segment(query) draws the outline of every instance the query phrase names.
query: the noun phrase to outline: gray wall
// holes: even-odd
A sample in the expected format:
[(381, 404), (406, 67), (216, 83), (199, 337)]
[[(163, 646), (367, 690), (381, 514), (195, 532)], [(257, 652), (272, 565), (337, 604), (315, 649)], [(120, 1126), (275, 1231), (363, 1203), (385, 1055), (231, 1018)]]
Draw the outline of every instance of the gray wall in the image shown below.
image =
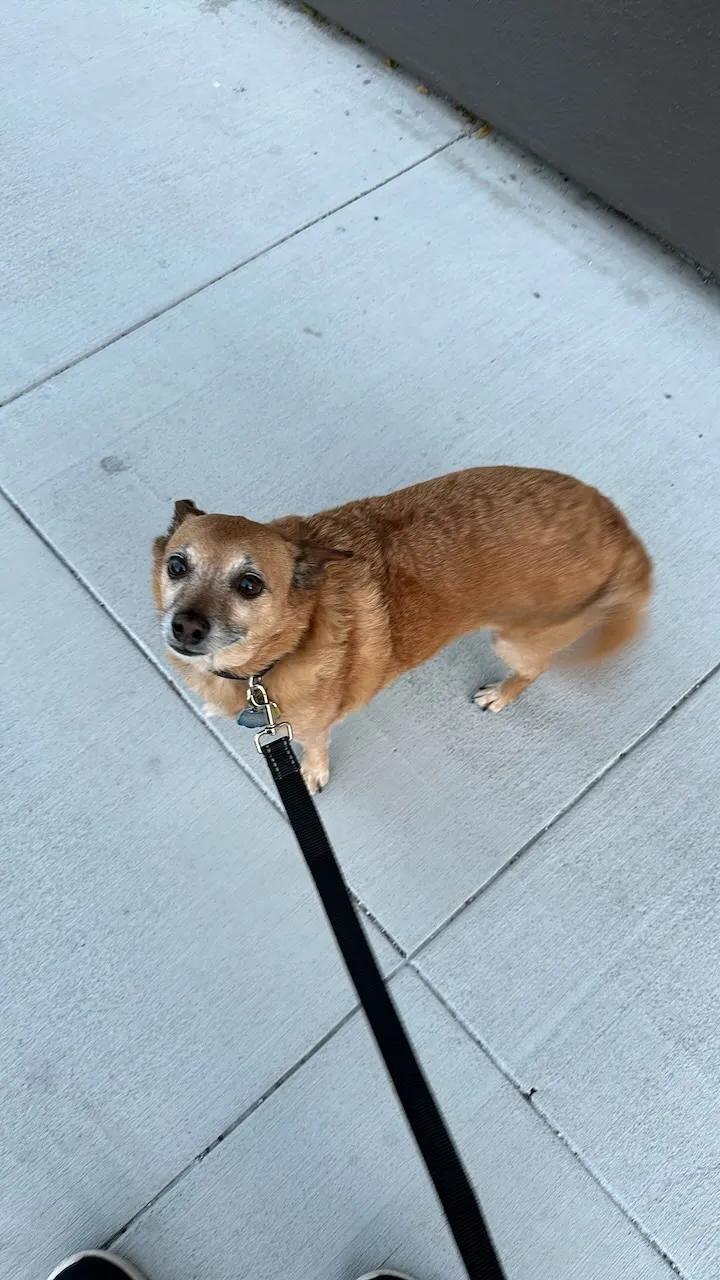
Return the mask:
[(711, 270), (720, 273), (720, 0), (416, 0), (320, 0), (320, 11), (396, 60), (426, 83), (480, 115)]

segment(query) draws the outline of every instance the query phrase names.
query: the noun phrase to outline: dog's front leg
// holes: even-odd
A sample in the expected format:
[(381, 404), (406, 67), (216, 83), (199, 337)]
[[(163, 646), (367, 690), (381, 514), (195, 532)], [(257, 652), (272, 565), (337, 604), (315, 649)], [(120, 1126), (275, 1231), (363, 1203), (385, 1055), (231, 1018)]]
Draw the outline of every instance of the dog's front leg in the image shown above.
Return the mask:
[(303, 748), (303, 757), (301, 769), (304, 780), (311, 794), (321, 791), (328, 783), (330, 774), (329, 765), (329, 729), (308, 729), (298, 728), (297, 736)]

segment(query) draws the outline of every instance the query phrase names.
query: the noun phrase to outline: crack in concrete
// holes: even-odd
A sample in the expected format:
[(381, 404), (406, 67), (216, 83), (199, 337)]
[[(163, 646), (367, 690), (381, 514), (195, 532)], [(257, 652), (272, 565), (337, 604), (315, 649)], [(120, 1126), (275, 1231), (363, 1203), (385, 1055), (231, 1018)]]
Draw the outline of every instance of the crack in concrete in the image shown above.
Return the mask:
[(261, 259), (298, 236), (388, 185), (442, 153), (467, 137), (467, 131), (461, 130), (455, 135), (431, 150), (421, 157), (371, 186), (362, 190), (343, 202), (320, 214), (232, 265), (223, 271), (180, 294), (168, 303), (150, 312), (146, 316), (93, 345), (77, 356), (66, 361), (7, 396), (0, 403), (0, 410), (10, 405), (152, 323), (201, 293), (235, 274), (247, 266)]
[(508, 1064), (503, 1061), (466, 1021), (439, 989), (411, 960), (408, 967), (418, 978), (462, 1030), (481, 1051), (499, 1073), (517, 1092), (605, 1195), (648, 1244), (681, 1280), (691, 1280), (674, 1259), (617, 1194), (601, 1173), (582, 1153), (580, 1149), (555, 1122), (547, 1111), (537, 1100), (538, 1090), (534, 1087), (524, 1089)]

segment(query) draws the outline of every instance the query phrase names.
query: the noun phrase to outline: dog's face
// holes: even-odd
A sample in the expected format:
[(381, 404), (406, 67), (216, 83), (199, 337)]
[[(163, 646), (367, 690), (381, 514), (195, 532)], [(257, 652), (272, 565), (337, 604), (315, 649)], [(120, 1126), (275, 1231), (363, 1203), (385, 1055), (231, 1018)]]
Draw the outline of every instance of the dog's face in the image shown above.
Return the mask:
[(297, 638), (311, 611), (313, 593), (321, 581), (326, 563), (349, 556), (351, 552), (292, 542), (270, 527), (238, 516), (209, 515), (199, 510), (191, 500), (176, 502), (174, 517), (167, 534), (154, 541), (153, 593), (160, 613), (163, 638), (169, 650), (177, 658), (207, 673), (240, 666), (250, 673), (256, 654), (270, 661), (283, 655)]

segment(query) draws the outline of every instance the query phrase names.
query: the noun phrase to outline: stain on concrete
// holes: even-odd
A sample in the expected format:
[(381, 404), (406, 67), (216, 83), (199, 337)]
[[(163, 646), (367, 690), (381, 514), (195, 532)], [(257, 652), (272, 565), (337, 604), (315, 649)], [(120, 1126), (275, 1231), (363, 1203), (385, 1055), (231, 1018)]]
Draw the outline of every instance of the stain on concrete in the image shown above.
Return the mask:
[(224, 10), (230, 7), (236, 0), (203, 0), (199, 7), (200, 11), (210, 13), (217, 16)]
[(637, 286), (629, 286), (621, 284), (620, 286), (628, 302), (634, 305), (639, 306), (647, 305), (650, 301), (650, 297), (647, 291)]
[(111, 475), (117, 474), (128, 470), (128, 464), (122, 458), (113, 455), (109, 455), (100, 459), (100, 467), (106, 474)]

